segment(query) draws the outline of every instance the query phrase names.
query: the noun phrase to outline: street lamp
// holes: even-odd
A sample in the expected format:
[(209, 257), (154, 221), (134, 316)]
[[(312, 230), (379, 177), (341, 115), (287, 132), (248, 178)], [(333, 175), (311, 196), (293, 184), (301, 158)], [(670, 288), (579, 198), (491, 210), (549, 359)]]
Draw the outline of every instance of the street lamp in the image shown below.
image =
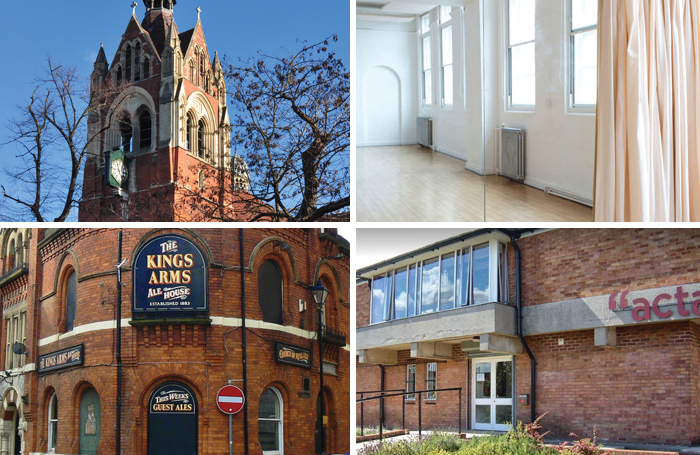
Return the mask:
[(319, 350), (320, 372), (320, 394), (321, 416), (322, 420), (321, 425), (321, 454), (325, 454), (326, 452), (325, 430), (326, 418), (325, 407), (323, 369), (323, 323), (322, 314), (326, 299), (330, 291), (324, 287), (320, 279), (315, 286), (310, 287), (318, 312), (318, 332)]

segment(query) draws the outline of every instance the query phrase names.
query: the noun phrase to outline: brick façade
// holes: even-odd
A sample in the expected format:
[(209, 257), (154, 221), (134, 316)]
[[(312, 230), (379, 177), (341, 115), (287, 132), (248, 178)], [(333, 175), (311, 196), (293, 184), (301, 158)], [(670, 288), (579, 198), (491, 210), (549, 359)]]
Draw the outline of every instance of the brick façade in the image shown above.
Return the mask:
[[(700, 437), (700, 326), (692, 320), (666, 321), (616, 327), (617, 345), (613, 348), (595, 346), (593, 329), (525, 336), (537, 362), (536, 415), (547, 414), (542, 423), (549, 436), (568, 439), (571, 432), (589, 438), (596, 427), (599, 440), (623, 443), (699, 444)], [(518, 244), (522, 252), (522, 299), (524, 307), (612, 293), (624, 289), (637, 290), (699, 282), (700, 231), (690, 229), (562, 229), (542, 232), (519, 239)], [(382, 367), (357, 363), (357, 392), (379, 389), (383, 367), (385, 389), (406, 389), (406, 364), (416, 363), (416, 389), (425, 389), (425, 359), (407, 359), (410, 352), (398, 351), (398, 365)], [(471, 422), (472, 359), (468, 359), (456, 344), (450, 361), (437, 361), (438, 387), (461, 387), (463, 391), (463, 426)], [(438, 395), (437, 411), (423, 401), (423, 428), (456, 428), (455, 397)], [(517, 394), (530, 394), (530, 358), (525, 354), (514, 356)], [(369, 326), (370, 287), (366, 281), (356, 284), (357, 304), (357, 327)], [(401, 427), (402, 398), (389, 398), (385, 405), (385, 426)], [(516, 301), (514, 249), (507, 245), (510, 304)], [(379, 406), (377, 400), (364, 405), (365, 424), (377, 425)], [(405, 405), (407, 428), (417, 430), (416, 404)], [(518, 421), (530, 422), (531, 405), (516, 405)], [(358, 426), (360, 421), (360, 406), (356, 405)]]
[[(83, 391), (94, 387), (101, 401), (102, 429), (97, 454), (114, 453), (116, 442), (115, 429), (116, 386), (115, 329), (95, 326), (99, 322), (115, 320), (116, 298), (117, 229), (33, 229), (28, 283), (27, 303), (30, 313), (27, 324), (28, 363), (36, 363), (38, 356), (79, 344), (84, 344), (84, 365), (38, 375), (35, 371), (25, 372), (23, 393), (29, 396), (26, 404), (14, 399), (27, 426), (22, 439), (25, 453), (47, 453), (48, 409), (50, 396), (55, 392), (59, 401), (56, 453), (78, 453), (79, 429), (78, 409)], [(308, 286), (319, 277), (328, 289), (326, 324), (330, 329), (349, 334), (349, 262), (346, 248), (332, 228), (324, 233), (315, 229), (244, 229), (243, 236), (245, 293), (246, 297), (249, 431), (248, 454), (259, 454), (257, 408), (258, 397), (271, 385), (281, 392), (284, 405), (284, 451), (290, 454), (309, 454), (315, 452), (315, 426), (319, 380), (318, 344), (316, 340), (317, 315)], [(231, 379), (242, 389), (242, 330), (239, 324), (187, 325), (172, 319), (156, 325), (122, 325), (123, 396), (121, 453), (146, 454), (148, 439), (148, 397), (155, 387), (170, 380), (178, 381), (192, 389), (199, 404), (198, 427), (198, 454), (228, 452), (228, 418), (218, 410), (214, 401), (217, 391)], [(209, 314), (211, 318), (242, 318), (239, 229), (123, 229), (123, 257), (128, 259), (122, 278), (122, 318), (131, 319), (132, 279), (130, 265), (139, 246), (157, 235), (174, 234), (190, 239), (204, 251), (209, 263)], [(327, 445), (329, 453), (349, 452), (349, 395), (350, 373), (348, 348), (329, 345), (324, 348), (324, 361), (337, 364), (337, 375), (323, 375), (328, 416)], [(265, 260), (276, 261), (283, 276), (283, 325), (277, 328), (255, 326), (263, 317), (258, 301), (258, 269)], [(78, 300), (74, 331), (64, 332), (63, 277), (68, 269), (76, 270)], [(308, 349), (311, 353), (311, 369), (275, 363), (275, 341)], [(245, 453), (243, 434), (244, 412), (234, 415), (234, 453)], [(302, 377), (310, 380), (310, 394), (302, 393)], [(300, 314), (298, 300), (307, 301), (307, 310)], [(338, 256), (341, 250), (346, 252), (345, 259), (324, 259)], [(290, 249), (281, 251), (282, 240)]]

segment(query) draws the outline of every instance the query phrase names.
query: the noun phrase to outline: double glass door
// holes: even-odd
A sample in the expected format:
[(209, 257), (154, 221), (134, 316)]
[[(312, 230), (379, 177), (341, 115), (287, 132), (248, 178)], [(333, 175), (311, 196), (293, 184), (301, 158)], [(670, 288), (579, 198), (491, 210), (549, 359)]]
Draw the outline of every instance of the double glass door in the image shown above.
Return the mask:
[(472, 360), (472, 429), (479, 430), (508, 431), (508, 426), (513, 420), (514, 401), (513, 396), (514, 373), (512, 357), (498, 357), (500, 358), (477, 359)]

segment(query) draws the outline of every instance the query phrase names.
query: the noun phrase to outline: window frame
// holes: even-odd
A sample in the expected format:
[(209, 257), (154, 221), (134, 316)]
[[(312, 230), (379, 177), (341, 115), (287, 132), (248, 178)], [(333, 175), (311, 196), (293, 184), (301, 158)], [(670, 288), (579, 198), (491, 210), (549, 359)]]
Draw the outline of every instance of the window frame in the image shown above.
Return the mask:
[[(260, 411), (258, 411), (258, 422), (262, 421), (276, 421), (278, 426), (278, 442), (279, 450), (266, 451), (262, 450), (263, 455), (284, 455), (284, 399), (280, 391), (276, 387), (272, 386), (273, 387), (267, 387), (263, 392), (263, 393), (270, 389), (276, 397), (279, 408), (279, 419), (261, 418), (260, 415)], [(259, 434), (258, 436), (258, 442), (259, 440)]]
[(576, 36), (595, 30), (598, 35), (599, 31), (598, 19), (595, 24), (575, 29), (573, 27), (573, 0), (567, 0), (566, 5), (566, 17), (568, 38), (567, 54), (568, 62), (567, 69), (568, 73), (567, 82), (568, 85), (567, 90), (567, 107), (569, 111), (579, 113), (596, 113), (597, 103), (593, 104), (576, 104), (575, 88), (576, 76), (576, 54), (575, 50), (576, 44), (575, 42)]
[[(431, 34), (432, 30), (431, 25), (431, 11), (429, 11), (420, 16), (420, 28), (419, 32), (420, 38), (421, 76), (421, 103), (422, 107), (428, 107), (432, 106), (434, 102), (433, 98), (432, 69), (432, 39)], [(423, 30), (423, 18), (427, 17), (427, 30)], [(427, 43), (427, 49), (429, 53), (427, 60), (426, 57), (426, 41)], [(430, 66), (427, 68), (425, 67), (426, 59)]]
[[(76, 270), (71, 268), (66, 271), (64, 289), (63, 295), (64, 299), (64, 311), (63, 315), (64, 319), (64, 333), (72, 332), (75, 328), (75, 321), (77, 314), (77, 288), (78, 282)], [(72, 319), (70, 321), (70, 329), (69, 326), (69, 290), (70, 282), (72, 278), (75, 280), (75, 294), (74, 298)]]
[(506, 59), (506, 110), (511, 111), (532, 111), (536, 110), (537, 100), (536, 86), (537, 76), (535, 73), (535, 104), (515, 104), (512, 102), (513, 92), (513, 69), (512, 52), (513, 48), (519, 47), (531, 44), (535, 46), (535, 71), (536, 69), (536, 54), (537, 48), (536, 29), (537, 13), (536, 15), (537, 0), (532, 0), (535, 4), (535, 22), (533, 25), (535, 32), (533, 39), (529, 41), (520, 42), (516, 44), (511, 44), (510, 33), (510, 10), (511, 0), (506, 0), (505, 14), (506, 20), (505, 29)]
[[(406, 381), (406, 392), (415, 392), (416, 388), (416, 364), (407, 364)], [(415, 402), (416, 394), (410, 395), (405, 395), (405, 401)]]
[[(279, 262), (271, 258), (267, 258), (261, 262), (257, 271), (258, 279), (258, 305), (260, 309), (263, 322), (271, 324), (284, 325), (285, 321), (284, 312), (284, 282), (285, 276), (283, 272), (282, 267)], [(280, 287), (279, 292), (280, 299), (279, 304), (279, 322), (267, 320), (265, 320), (265, 313), (263, 310), (263, 303), (261, 300), (261, 292), (262, 288), (261, 283), (262, 278), (269, 278), (269, 276), (264, 277), (261, 275), (263, 267), (269, 262), (279, 276), (279, 283)], [(265, 287), (271, 287), (267, 283)]]
[[(426, 364), (426, 391), (437, 390), (437, 362), (430, 362)], [(427, 392), (425, 397), (425, 401), (433, 402), (437, 402), (437, 392)], [(431, 373), (434, 373), (434, 378), (431, 378)]]
[(26, 329), (27, 309), (24, 305), (23, 307), (11, 313), (6, 315), (5, 320), (6, 332), (6, 356), (5, 369), (10, 370), (24, 367), (26, 363), (26, 356), (22, 354), (15, 354), (12, 350), (14, 343), (21, 343), (26, 345)]
[[(423, 254), (417, 259), (394, 264), (391, 269), (378, 273), (370, 278), (370, 298), (369, 307), (370, 325), (421, 316), (427, 314), (453, 310), (465, 307), (495, 302), (507, 303), (511, 300), (508, 291), (508, 244), (503, 240), (496, 238), (485, 239), (481, 238), (472, 243), (464, 245), (456, 243), (444, 249)], [(485, 249), (488, 255), (488, 283), (489, 297), (486, 302), (474, 303), (474, 252), (478, 249)], [(435, 311), (425, 312), (423, 295), (423, 280), (426, 261), (436, 265), (438, 272), (437, 304)], [(441, 308), (443, 258), (454, 257), (453, 283), (454, 301), (451, 307)], [(395, 298), (397, 293), (396, 280), (396, 272), (406, 270), (407, 313), (405, 317), (396, 317)], [(377, 280), (385, 278), (391, 280), (381, 288), (389, 298), (383, 302), (382, 319), (376, 321), (372, 320), (375, 308), (374, 295)], [(466, 299), (462, 291), (463, 272), (463, 257), (468, 254), (466, 285)], [(410, 300), (411, 296), (411, 270), (415, 270), (414, 285), (414, 311), (411, 315)]]
[[(441, 97), (440, 104), (443, 109), (451, 109), (454, 104), (454, 32), (452, 12), (452, 7), (450, 6), (441, 5), (438, 9), (439, 25), (439, 36), (440, 50), (439, 54), (440, 64), (440, 89)], [(451, 62), (448, 66), (444, 62), (444, 36), (443, 31), (448, 28), (450, 29), (450, 35), (452, 54)], [(450, 103), (446, 103), (445, 98), (445, 68), (449, 66), (452, 71), (452, 99)], [(450, 19), (443, 22), (443, 8), (450, 8)]]
[[(58, 426), (57, 393), (54, 391), (49, 399), (48, 411), (47, 442), (47, 451), (50, 453), (55, 453), (57, 444)], [(53, 418), (54, 410), (57, 417)]]

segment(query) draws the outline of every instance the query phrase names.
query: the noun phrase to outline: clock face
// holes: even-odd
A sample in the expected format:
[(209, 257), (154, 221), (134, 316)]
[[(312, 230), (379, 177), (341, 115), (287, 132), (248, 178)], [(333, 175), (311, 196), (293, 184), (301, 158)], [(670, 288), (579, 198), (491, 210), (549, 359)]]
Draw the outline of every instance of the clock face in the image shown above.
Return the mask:
[(117, 182), (121, 184), (126, 180), (128, 171), (122, 159), (116, 159), (112, 161), (111, 169), (111, 173), (113, 177)]

